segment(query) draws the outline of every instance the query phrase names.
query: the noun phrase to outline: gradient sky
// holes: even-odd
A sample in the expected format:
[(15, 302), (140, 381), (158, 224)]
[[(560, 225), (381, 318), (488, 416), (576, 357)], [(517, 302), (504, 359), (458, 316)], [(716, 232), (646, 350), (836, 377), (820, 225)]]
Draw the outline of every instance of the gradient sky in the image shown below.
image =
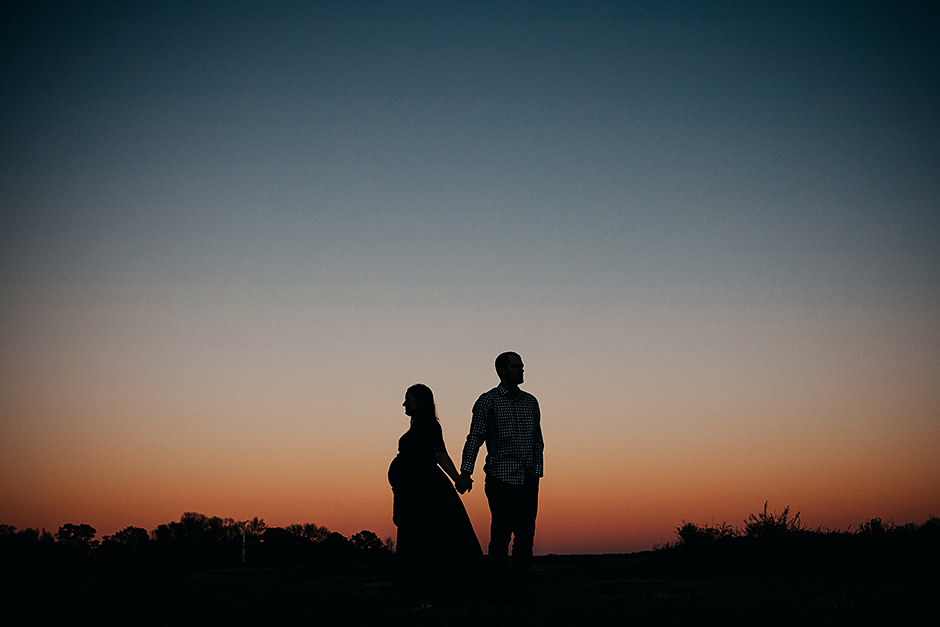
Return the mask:
[[(102, 536), (131, 524), (151, 529), (188, 511), (239, 519), (260, 516), (273, 526), (310, 521), (350, 535), (364, 529), (394, 536), (386, 469), (408, 424), (400, 406), (406, 387), (420, 381), (433, 388), (451, 456), (459, 457), (476, 396), (498, 383), (491, 362), (504, 349), (524, 356), (527, 389), (540, 399), (546, 447), (536, 553), (631, 552), (672, 540), (681, 521), (742, 523), (749, 513), (788, 506), (807, 524), (844, 528), (876, 516), (904, 524), (940, 514), (940, 20), (925, 2), (218, 2), (20, 2), (0, 17), (0, 523), (54, 529), (67, 522), (92, 524)], [(489, 518), (478, 464), (478, 487), (463, 499), (485, 544)]]

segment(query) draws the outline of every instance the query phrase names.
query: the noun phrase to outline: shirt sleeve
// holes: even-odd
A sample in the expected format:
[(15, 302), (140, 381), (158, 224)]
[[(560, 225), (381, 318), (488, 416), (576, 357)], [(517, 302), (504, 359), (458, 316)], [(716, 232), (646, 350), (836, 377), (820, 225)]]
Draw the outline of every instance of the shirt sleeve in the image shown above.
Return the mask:
[(461, 472), (472, 473), (479, 450), (486, 438), (489, 420), (493, 413), (493, 406), (492, 401), (487, 394), (482, 394), (473, 406), (470, 430), (462, 454)]
[(537, 476), (542, 477), (544, 472), (543, 465), (543, 457), (544, 445), (540, 421), (540, 409), (537, 401), (533, 396), (534, 406), (535, 447), (534, 451), (535, 455), (534, 463)]

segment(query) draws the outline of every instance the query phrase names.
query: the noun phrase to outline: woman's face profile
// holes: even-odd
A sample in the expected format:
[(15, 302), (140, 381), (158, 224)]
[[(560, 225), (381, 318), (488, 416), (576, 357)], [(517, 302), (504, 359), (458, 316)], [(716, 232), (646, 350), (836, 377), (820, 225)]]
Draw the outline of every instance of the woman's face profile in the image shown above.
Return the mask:
[(415, 411), (417, 406), (417, 402), (415, 401), (414, 397), (410, 391), (406, 392), (404, 401), (402, 405), (405, 409), (405, 414), (409, 416), (414, 416)]

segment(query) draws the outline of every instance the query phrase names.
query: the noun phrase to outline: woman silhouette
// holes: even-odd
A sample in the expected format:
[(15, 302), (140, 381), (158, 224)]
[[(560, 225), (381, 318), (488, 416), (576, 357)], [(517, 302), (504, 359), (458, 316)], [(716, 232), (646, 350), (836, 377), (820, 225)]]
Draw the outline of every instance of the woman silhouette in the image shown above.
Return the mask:
[[(482, 558), (482, 550), (465, 509), (452, 483), (460, 475), (446, 450), (431, 390), (423, 384), (415, 384), (406, 391), (404, 402), (405, 414), (411, 417), (410, 428), (399, 440), (399, 453), (391, 463), (388, 476), (394, 494), (393, 521), (398, 528), (396, 553), (411, 594), (426, 598), (442, 591), (439, 587), (445, 578), (441, 576), (442, 567), (461, 577), (472, 577)], [(446, 580), (449, 586), (454, 586), (453, 576), (449, 575)]]

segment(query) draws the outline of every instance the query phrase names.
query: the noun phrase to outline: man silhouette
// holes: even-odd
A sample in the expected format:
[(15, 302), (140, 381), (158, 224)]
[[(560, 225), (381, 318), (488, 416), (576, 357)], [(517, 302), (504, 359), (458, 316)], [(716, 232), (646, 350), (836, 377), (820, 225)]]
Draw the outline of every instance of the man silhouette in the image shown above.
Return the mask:
[(485, 442), (488, 448), (484, 466), (486, 494), (491, 513), (491, 523), (488, 553), (496, 585), (503, 585), (510, 570), (509, 545), (512, 539), (511, 574), (522, 585), (532, 557), (538, 501), (539, 481), (543, 474), (543, 442), (540, 424), (540, 411), (537, 398), (518, 388), (524, 379), (524, 363), (516, 352), (505, 352), (496, 357), (495, 366), (501, 384), (478, 397), (472, 411), (472, 419), (462, 457), (461, 473), (455, 486), (462, 493), (471, 489), (473, 481), (471, 477), (480, 446)]

